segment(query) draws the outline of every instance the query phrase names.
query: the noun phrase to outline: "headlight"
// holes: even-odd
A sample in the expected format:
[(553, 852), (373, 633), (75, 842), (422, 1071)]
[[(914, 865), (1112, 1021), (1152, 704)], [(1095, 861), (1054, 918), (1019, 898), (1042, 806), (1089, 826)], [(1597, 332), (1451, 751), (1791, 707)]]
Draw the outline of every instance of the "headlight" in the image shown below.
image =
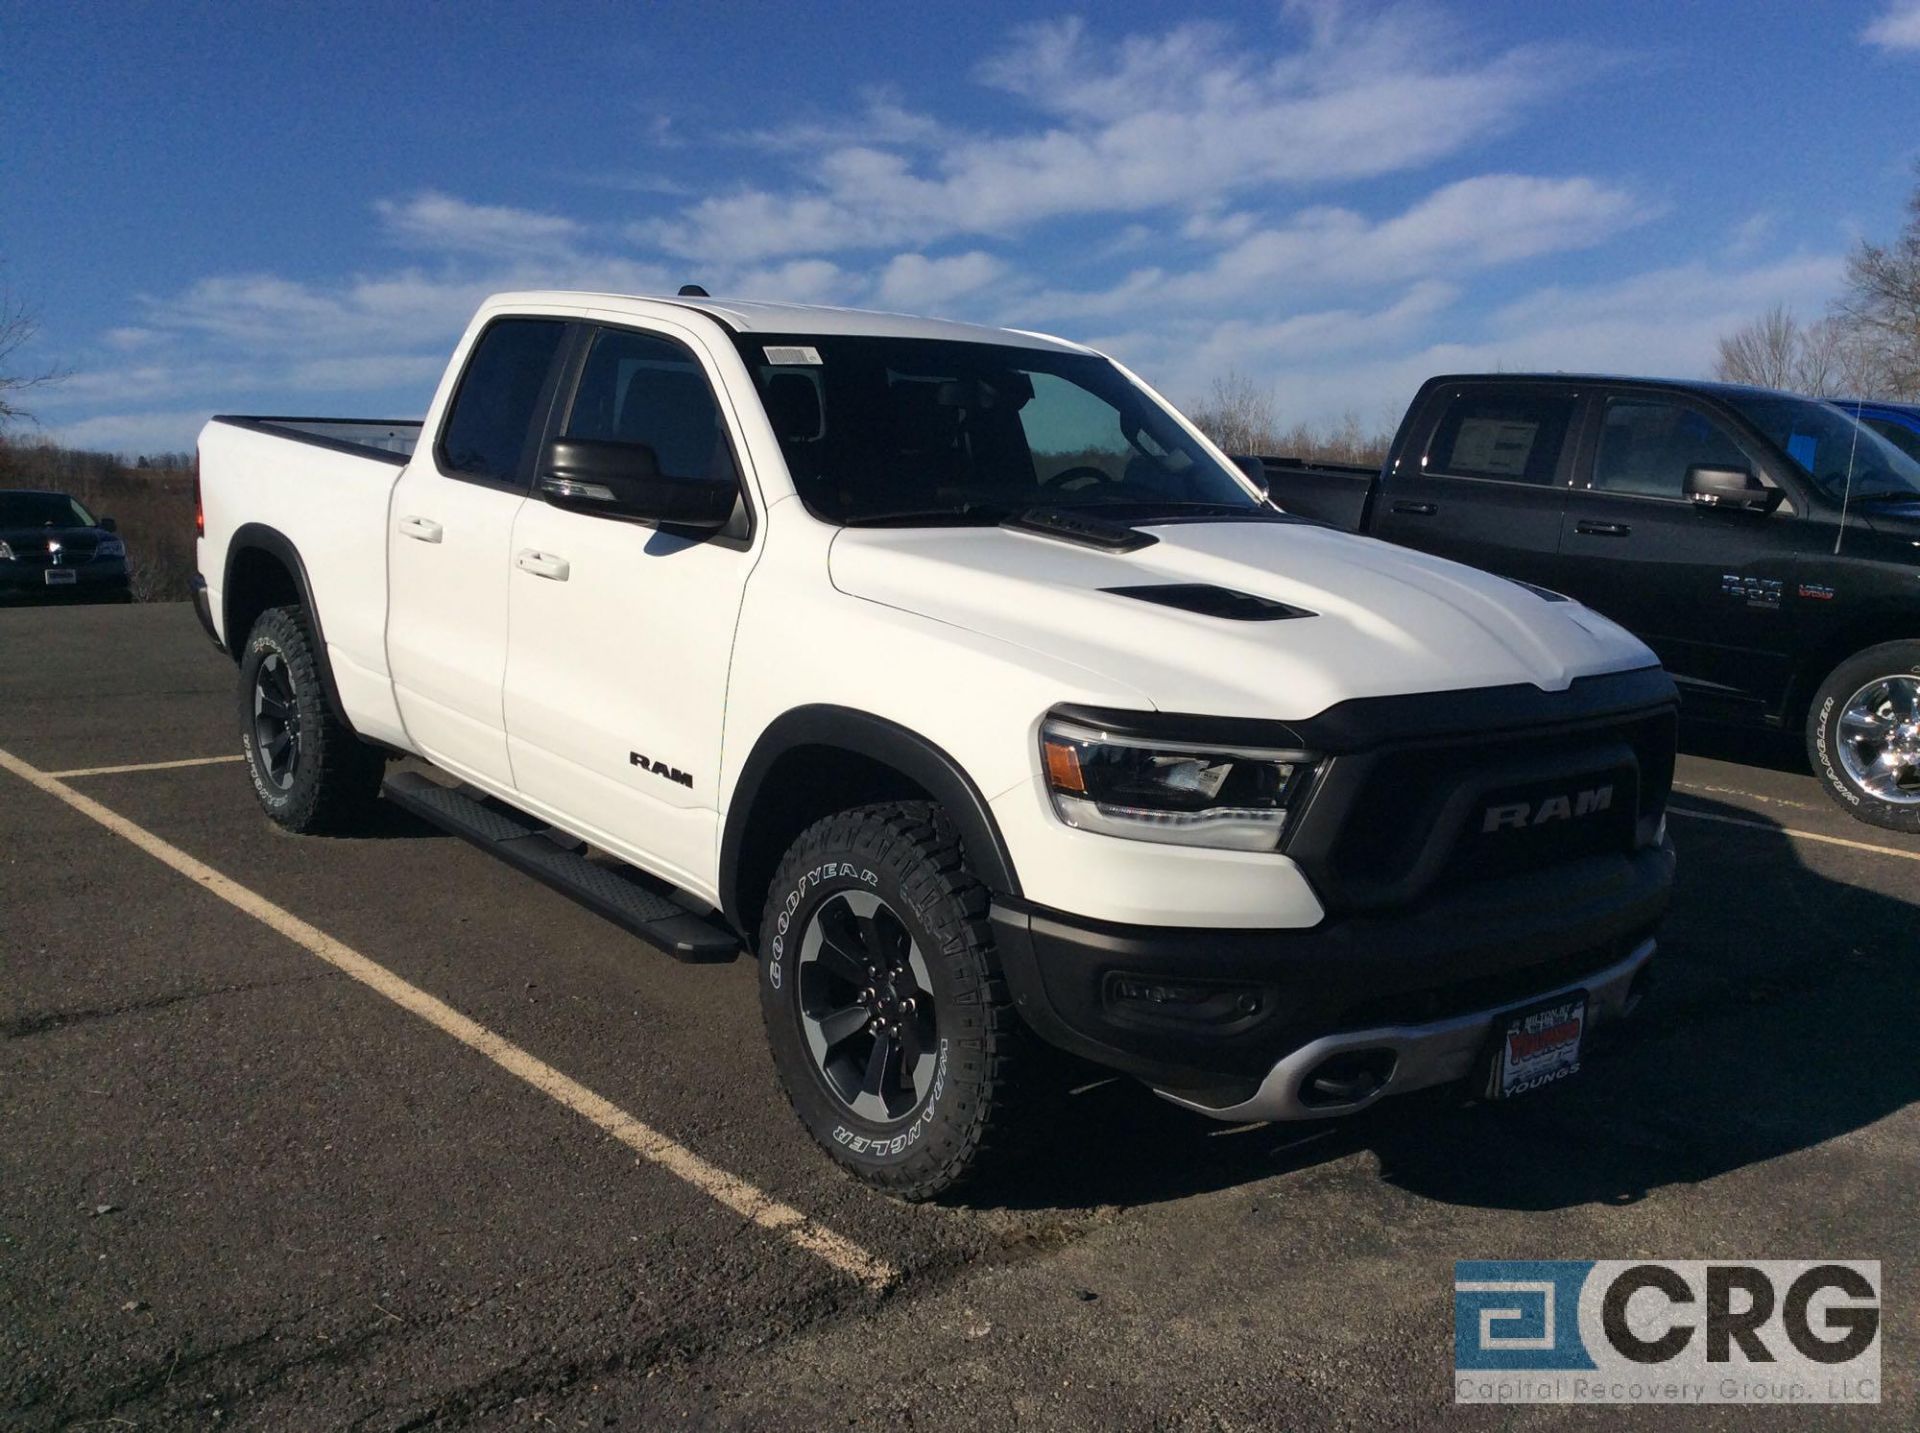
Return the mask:
[(10, 546), (4, 540), (0, 540), (0, 561), (10, 561), (14, 559), (14, 554)]
[(1041, 730), (1042, 766), (1055, 809), (1064, 823), (1079, 829), (1137, 840), (1248, 851), (1272, 851), (1279, 845), (1290, 807), (1304, 792), (1314, 758), (1302, 751), (1234, 749), (1162, 740), (1119, 736), (1063, 719), (1048, 719)]
[(96, 546), (94, 554), (96, 558), (123, 558), (126, 554), (125, 542), (117, 537), (102, 537)]

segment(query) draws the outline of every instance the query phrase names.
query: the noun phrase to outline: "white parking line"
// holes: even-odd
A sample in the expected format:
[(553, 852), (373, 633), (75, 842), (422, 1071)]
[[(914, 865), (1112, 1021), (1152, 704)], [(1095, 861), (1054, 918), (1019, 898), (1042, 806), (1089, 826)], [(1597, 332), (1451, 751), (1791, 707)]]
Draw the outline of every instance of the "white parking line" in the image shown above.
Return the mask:
[(1687, 818), (1764, 831), (1784, 836), (1905, 859), (1920, 861), (1920, 851), (1911, 851), (1784, 827), (1761, 821), (1753, 821), (1669, 807), (1668, 814)]
[(150, 771), (177, 769), (244, 761), (245, 757), (241, 754), (224, 755), (153, 762), (82, 768), (46, 773), (50, 778), (67, 779)]
[(56, 798), (357, 981), (465, 1045), (600, 1128), (646, 1160), (661, 1167), (739, 1215), (772, 1232), (875, 1291), (891, 1286), (899, 1272), (892, 1266), (749, 1183), (717, 1167), (499, 1035), (459, 1013), (449, 1005), (150, 832), (0, 748), (0, 767)]

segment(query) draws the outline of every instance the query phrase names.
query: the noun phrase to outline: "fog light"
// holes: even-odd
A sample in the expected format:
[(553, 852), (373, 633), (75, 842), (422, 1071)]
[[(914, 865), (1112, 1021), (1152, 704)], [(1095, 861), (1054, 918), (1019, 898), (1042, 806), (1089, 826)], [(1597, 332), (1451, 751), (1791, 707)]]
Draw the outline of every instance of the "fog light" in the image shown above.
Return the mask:
[(1271, 1006), (1271, 990), (1261, 986), (1186, 982), (1118, 972), (1107, 976), (1103, 1000), (1112, 1016), (1149, 1023), (1203, 1026), (1227, 1026), (1250, 1022), (1265, 1014)]

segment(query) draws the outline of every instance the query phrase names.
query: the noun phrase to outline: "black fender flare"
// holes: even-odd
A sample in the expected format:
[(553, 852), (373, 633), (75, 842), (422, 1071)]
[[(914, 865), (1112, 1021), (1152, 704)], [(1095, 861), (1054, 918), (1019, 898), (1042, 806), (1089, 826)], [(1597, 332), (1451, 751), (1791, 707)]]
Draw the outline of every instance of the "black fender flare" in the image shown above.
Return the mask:
[(319, 612), (305, 565), (294, 542), (283, 533), (265, 524), (249, 521), (235, 530), (228, 544), (223, 571), (221, 630), (226, 638), (226, 648), (237, 664), (242, 660), (247, 633), (235, 630), (233, 603), (233, 575), (236, 559), (245, 552), (260, 551), (278, 560), (291, 573), (315, 643), (315, 662), (330, 712), (350, 732), (354, 730), (338, 694)]
[(765, 727), (742, 768), (726, 813), (719, 858), (719, 885), (729, 919), (742, 929), (752, 929), (758, 914), (740, 910), (739, 889), (743, 848), (765, 780), (782, 757), (801, 747), (827, 747), (853, 753), (892, 768), (924, 790), (945, 809), (957, 827), (976, 875), (996, 894), (1018, 896), (1020, 888), (1011, 854), (986, 799), (962, 766), (938, 745), (903, 725), (860, 710), (827, 704), (813, 704), (789, 710)]

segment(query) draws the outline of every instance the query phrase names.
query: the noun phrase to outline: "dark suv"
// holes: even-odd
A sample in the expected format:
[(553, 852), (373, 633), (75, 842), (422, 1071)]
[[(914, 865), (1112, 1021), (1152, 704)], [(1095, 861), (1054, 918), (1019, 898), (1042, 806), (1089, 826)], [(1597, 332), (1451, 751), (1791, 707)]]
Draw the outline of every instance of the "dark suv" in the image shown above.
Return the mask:
[(129, 600), (129, 577), (125, 547), (111, 518), (96, 518), (74, 498), (54, 491), (0, 490), (0, 600), (28, 597), (88, 596), (110, 600)]

